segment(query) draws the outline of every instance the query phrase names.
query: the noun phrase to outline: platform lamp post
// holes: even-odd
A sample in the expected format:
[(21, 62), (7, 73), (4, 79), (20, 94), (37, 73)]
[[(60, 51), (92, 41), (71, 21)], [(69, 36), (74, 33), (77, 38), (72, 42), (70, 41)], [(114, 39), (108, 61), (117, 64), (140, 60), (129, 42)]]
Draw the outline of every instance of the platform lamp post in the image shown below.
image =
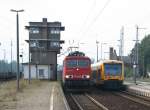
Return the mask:
[(21, 77), (23, 74), (23, 59), (24, 55), (23, 57), (24, 52), (23, 54), (23, 48), (21, 49), (20, 58), (22, 59), (21, 72)]
[(9, 11), (14, 12), (16, 12), (16, 21), (17, 35), (17, 92), (19, 89), (19, 78), (20, 76), (19, 73), (20, 75), (19, 70), (19, 18), (18, 14), (19, 12), (23, 12), (25, 10), (21, 9), (23, 10), (16, 10), (12, 9)]

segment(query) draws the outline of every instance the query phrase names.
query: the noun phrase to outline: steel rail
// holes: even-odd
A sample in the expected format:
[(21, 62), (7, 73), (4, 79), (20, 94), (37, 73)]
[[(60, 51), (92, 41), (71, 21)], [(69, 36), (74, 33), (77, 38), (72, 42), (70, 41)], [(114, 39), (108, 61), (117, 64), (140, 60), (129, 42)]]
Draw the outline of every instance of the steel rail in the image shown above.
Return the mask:
[(135, 94), (131, 93), (133, 92), (124, 91), (120, 91), (121, 93), (133, 96), (134, 97), (139, 98), (143, 100), (148, 101), (150, 102), (150, 98), (148, 97)]
[(140, 99), (139, 99), (132, 96), (133, 97), (128, 97), (130, 96), (126, 95), (119, 93), (113, 93), (116, 95), (123, 97), (127, 99), (135, 102), (140, 104), (145, 105), (149, 107), (150, 107), (150, 103), (146, 103), (148, 102), (143, 100), (142, 102)]
[(87, 94), (84, 95), (88, 97), (88, 99), (89, 99), (95, 104), (99, 107), (103, 109), (104, 110), (110, 110), (103, 105), (97, 101), (92, 97)]
[(73, 99), (73, 100), (77, 105), (80, 110), (84, 110), (76, 99), (72, 94), (70, 94), (72, 99)]

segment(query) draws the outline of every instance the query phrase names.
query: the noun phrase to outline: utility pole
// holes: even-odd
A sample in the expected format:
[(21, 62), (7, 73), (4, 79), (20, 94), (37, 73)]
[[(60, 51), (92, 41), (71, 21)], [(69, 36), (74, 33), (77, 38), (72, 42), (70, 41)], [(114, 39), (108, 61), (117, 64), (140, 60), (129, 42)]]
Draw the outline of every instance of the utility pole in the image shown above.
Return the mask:
[(99, 46), (98, 48), (99, 41), (96, 40), (97, 52), (97, 63), (98, 61), (98, 50)]
[(17, 33), (17, 92), (19, 89), (19, 80), (20, 76), (19, 67), (19, 18), (18, 14), (19, 12), (23, 12), (25, 10), (16, 10), (12, 9), (9, 11), (16, 12), (16, 23), (17, 29), (16, 27)]
[(139, 28), (137, 25), (136, 27), (136, 41), (135, 39), (136, 43), (136, 50), (135, 54), (136, 52), (135, 59), (135, 67), (134, 80), (135, 85), (136, 83), (136, 75), (140, 74), (139, 73), (139, 41), (138, 37), (139, 31), (138, 33), (139, 29), (147, 29), (145, 28)]
[(123, 26), (120, 32), (120, 39), (119, 42), (120, 40), (119, 52), (120, 60), (123, 60), (124, 52), (124, 28)]
[(3, 49), (4, 53), (4, 61), (3, 68), (4, 72), (3, 70), (4, 74), (6, 72), (5, 69), (6, 71), (5, 63), (6, 55), (6, 51), (7, 50)]
[(135, 62), (136, 66), (135, 71), (135, 77), (134, 82), (136, 85), (136, 76), (139, 72), (139, 68), (138, 59), (138, 40), (139, 42), (138, 37), (138, 33), (139, 27), (137, 25), (136, 30), (136, 55), (135, 60), (136, 58), (136, 64)]
[[(2, 71), (1, 67), (2, 69), (1, 64), (2, 62), (0, 60), (0, 74)], [(0, 41), (0, 45), (1, 47), (1, 43)]]
[[(30, 44), (31, 46), (30, 41), (30, 36), (29, 39), (29, 84), (31, 84), (31, 61), (30, 63), (31, 59), (30, 56), (31, 58), (30, 54), (30, 50), (31, 52), (30, 48)], [(40, 51), (41, 51), (41, 50), (40, 49)]]
[(11, 74), (12, 72), (12, 39), (11, 41)]
[(103, 58), (103, 45), (108, 44), (106, 43), (101, 43), (101, 61)]

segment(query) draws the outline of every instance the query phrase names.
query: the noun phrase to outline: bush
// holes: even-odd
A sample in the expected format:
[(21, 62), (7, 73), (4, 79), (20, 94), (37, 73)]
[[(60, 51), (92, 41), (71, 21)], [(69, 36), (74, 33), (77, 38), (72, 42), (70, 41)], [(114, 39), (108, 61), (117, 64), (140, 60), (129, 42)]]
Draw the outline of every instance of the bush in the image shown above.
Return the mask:
[(132, 77), (133, 75), (133, 68), (129, 67), (125, 67), (125, 77)]

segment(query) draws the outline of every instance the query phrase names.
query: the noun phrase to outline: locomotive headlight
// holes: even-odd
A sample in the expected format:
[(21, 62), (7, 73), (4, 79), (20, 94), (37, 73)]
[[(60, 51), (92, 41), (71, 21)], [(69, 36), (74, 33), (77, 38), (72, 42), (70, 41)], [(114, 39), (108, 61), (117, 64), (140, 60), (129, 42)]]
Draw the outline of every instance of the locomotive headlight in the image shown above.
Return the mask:
[(89, 79), (90, 77), (90, 75), (86, 75), (86, 78)]
[(73, 78), (73, 75), (67, 75), (64, 77), (68, 79), (69, 78)]
[(86, 79), (87, 77), (89, 80), (90, 76), (91, 75), (86, 75)]
[(64, 76), (68, 79), (69, 77), (69, 75)]
[(84, 75), (81, 77), (88, 79), (90, 78), (90, 75)]

